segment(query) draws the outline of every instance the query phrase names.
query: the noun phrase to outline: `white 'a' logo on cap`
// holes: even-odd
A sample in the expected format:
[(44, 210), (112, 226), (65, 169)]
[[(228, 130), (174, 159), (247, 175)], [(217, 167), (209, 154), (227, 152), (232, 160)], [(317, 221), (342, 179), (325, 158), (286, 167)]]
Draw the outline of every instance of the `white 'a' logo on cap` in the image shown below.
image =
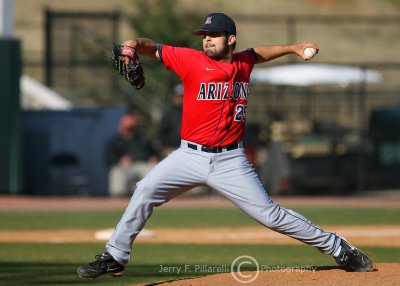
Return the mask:
[(207, 17), (205, 23), (203, 24), (211, 24), (212, 20), (212, 16), (208, 16), (210, 17)]

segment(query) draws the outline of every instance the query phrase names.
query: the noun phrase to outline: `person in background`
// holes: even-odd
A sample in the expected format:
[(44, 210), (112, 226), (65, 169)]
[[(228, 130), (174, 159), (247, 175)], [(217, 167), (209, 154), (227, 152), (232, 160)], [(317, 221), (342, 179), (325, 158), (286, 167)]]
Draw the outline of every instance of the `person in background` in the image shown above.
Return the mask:
[(110, 195), (114, 197), (131, 195), (137, 181), (141, 180), (154, 166), (158, 161), (158, 153), (152, 145), (150, 141), (138, 131), (138, 117), (133, 114), (125, 114), (120, 121), (118, 130), (118, 134), (111, 138), (107, 145), (106, 152), (106, 162), (109, 168), (109, 189)]
[(174, 87), (173, 92), (171, 99), (171, 103), (168, 107), (164, 112), (162, 116), (159, 128), (159, 136), (161, 144), (161, 148), (162, 156), (164, 157), (174, 150), (180, 147), (181, 142), (180, 138), (181, 124), (182, 115), (183, 95), (183, 87), (180, 83)]

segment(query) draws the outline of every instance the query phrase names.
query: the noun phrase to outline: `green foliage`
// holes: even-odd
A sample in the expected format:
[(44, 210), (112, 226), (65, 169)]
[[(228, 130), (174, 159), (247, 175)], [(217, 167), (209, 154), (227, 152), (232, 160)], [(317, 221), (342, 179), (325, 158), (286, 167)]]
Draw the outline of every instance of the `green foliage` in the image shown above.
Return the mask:
[(200, 26), (201, 22), (202, 16), (186, 11), (179, 11), (177, 7), (178, 5), (176, 0), (150, 0), (146, 1), (134, 1), (138, 12), (136, 15), (128, 16), (130, 22), (139, 37), (149, 37), (160, 43), (164, 43), (176, 46), (182, 46), (195, 48), (199, 46), (198, 37), (193, 36), (192, 32)]
[[(205, 17), (191, 12), (178, 9), (178, 4), (176, 0), (147, 0), (149, 1), (134, 0), (133, 3), (136, 7), (137, 14), (127, 16), (132, 27), (138, 37), (150, 38), (157, 43), (161, 43), (176, 46), (198, 48), (200, 47), (200, 38), (193, 35), (192, 32), (200, 26), (202, 17)], [(162, 93), (167, 94), (175, 84), (179, 83), (179, 79), (173, 72), (166, 72), (162, 64), (149, 60), (140, 59), (144, 64), (146, 76), (146, 86), (143, 90), (144, 93), (149, 93), (149, 95)]]

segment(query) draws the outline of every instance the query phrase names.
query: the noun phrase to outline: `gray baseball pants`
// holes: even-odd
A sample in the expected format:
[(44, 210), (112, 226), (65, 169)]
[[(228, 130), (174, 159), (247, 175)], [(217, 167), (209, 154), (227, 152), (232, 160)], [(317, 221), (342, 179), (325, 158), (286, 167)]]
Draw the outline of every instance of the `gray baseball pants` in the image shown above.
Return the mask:
[(339, 248), (341, 239), (332, 232), (327, 232), (301, 215), (289, 209), (284, 208), (274, 203), (263, 187), (256, 173), (248, 160), (243, 148), (217, 153), (209, 153), (188, 148), (188, 141), (182, 140), (180, 148), (173, 152), (150, 171), (141, 181), (137, 183), (137, 187), (122, 217), (116, 227), (109, 242), (106, 246), (106, 250), (121, 264), (126, 265), (130, 259), (133, 242), (151, 215), (154, 207), (158, 207), (179, 195), (197, 186), (208, 185), (230, 201), (256, 221), (273, 230), (315, 247), (321, 252), (331, 255)]

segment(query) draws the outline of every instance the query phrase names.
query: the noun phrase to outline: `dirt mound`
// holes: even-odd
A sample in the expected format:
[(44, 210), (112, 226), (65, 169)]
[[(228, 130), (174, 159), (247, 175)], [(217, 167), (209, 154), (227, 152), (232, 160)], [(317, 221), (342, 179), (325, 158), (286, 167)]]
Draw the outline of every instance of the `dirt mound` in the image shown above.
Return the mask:
[(236, 273), (236, 280), (232, 273), (224, 273), (202, 277), (159, 282), (147, 284), (139, 284), (143, 286), (207, 286), (211, 285), (216, 286), (241, 286), (245, 285), (258, 286), (275, 286), (273, 285), (286, 286), (298, 285), (319, 286), (354, 285), (373, 286), (400, 285), (400, 263), (380, 263), (375, 265), (375, 271), (368, 273), (350, 273), (335, 267), (308, 267), (307, 269), (291, 268), (280, 268), (250, 272)]

